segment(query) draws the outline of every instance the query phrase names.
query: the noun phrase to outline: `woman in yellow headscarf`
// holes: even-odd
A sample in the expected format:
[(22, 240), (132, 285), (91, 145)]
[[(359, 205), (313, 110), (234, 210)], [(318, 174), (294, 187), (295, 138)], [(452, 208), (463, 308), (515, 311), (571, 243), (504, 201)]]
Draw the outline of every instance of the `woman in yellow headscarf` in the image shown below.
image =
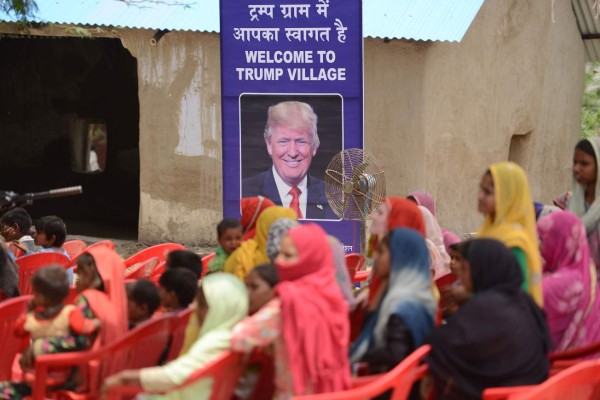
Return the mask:
[(522, 289), (530, 294), (538, 304), (542, 306), (541, 271), (541, 259), (538, 247), (534, 208), (526, 175), (522, 168), (514, 162), (499, 162), (491, 165), (482, 178), (478, 196), (478, 203), (479, 211), (485, 215), (484, 223), (477, 236), (497, 239), (509, 247), (517, 259), (522, 270), (524, 278)]
[(267, 237), (270, 226), (277, 220), (281, 218), (289, 218), (297, 221), (297, 215), (292, 209), (279, 206), (275, 206), (268, 208), (261, 213), (256, 224), (256, 231), (254, 239), (250, 239), (243, 242), (240, 247), (233, 252), (227, 259), (224, 265), (224, 272), (232, 273), (244, 281), (246, 276), (257, 264), (270, 262), (266, 250)]

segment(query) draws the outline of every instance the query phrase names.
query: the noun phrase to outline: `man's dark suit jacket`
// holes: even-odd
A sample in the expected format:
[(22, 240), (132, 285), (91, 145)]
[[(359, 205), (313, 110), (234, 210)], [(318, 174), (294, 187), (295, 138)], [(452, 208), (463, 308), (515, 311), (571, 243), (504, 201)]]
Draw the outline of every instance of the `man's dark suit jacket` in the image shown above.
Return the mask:
[[(308, 219), (331, 219), (338, 220), (340, 219), (333, 211), (330, 207), (325, 194), (324, 182), (309, 175), (307, 177), (307, 188), (308, 192), (306, 214), (304, 217)], [(278, 205), (282, 204), (271, 167), (269, 170), (249, 178), (242, 180), (242, 197), (253, 197), (261, 195), (268, 198)]]

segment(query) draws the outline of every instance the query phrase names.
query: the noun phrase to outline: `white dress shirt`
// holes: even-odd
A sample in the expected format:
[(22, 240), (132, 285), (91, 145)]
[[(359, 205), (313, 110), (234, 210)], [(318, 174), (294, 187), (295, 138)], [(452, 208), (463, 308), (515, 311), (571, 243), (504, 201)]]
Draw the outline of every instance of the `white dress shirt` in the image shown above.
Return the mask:
[[(292, 200), (292, 196), (288, 192), (293, 188), (287, 185), (281, 178), (273, 166), (272, 168), (275, 181), (279, 194), (283, 206), (289, 208)], [(299, 206), (303, 217), (306, 218), (307, 202), (307, 176), (305, 176), (301, 182), (296, 186), (300, 189), (301, 193), (299, 197)]]

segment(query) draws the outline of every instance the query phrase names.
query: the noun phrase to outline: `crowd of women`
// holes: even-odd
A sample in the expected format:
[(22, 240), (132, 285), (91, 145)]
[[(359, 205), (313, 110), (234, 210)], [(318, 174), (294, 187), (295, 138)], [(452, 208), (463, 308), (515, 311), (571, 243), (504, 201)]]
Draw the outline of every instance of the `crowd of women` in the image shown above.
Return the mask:
[[(353, 373), (375, 374), (389, 371), (419, 347), (427, 343), (432, 347), (426, 358), (430, 374), (411, 393), (412, 398), (478, 399), (485, 388), (537, 384), (547, 379), (550, 366), (548, 354), (582, 347), (600, 341), (600, 300), (598, 296), (598, 269), (600, 258), (600, 205), (597, 161), (600, 155), (600, 137), (580, 141), (575, 148), (573, 167), (574, 187), (564, 210), (534, 206), (526, 174), (520, 166), (511, 162), (494, 163), (482, 174), (477, 205), (485, 220), (473, 239), (461, 241), (456, 235), (439, 227), (434, 199), (425, 192), (414, 192), (404, 197), (387, 197), (372, 216), (370, 248), (374, 266), (366, 288), (356, 291), (348, 275), (342, 245), (315, 223), (298, 223), (296, 214), (261, 197), (244, 199), (242, 221), (244, 241), (224, 259), (222, 271), (212, 271), (201, 281), (194, 312), (180, 357), (164, 366), (119, 372), (106, 380), (105, 387), (136, 383), (148, 390), (168, 390), (181, 383), (194, 372), (228, 350), (248, 353), (257, 348), (268, 349), (275, 362), (275, 399), (287, 399), (299, 395), (349, 390)], [(94, 304), (102, 304), (93, 289), (107, 295), (114, 309), (122, 310), (118, 267), (108, 268), (104, 260), (115, 266), (115, 259), (91, 253), (93, 271), (83, 277), (82, 292), (94, 314), (108, 325), (103, 341), (124, 328)], [(194, 386), (167, 394), (168, 398), (207, 398), (211, 382), (201, 382)], [(435, 285), (444, 279), (449, 285)]]

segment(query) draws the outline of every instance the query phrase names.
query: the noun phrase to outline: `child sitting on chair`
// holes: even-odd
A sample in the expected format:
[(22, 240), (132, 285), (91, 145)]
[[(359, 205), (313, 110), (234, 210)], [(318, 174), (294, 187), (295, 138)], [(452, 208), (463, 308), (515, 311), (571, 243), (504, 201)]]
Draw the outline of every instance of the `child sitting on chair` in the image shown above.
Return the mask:
[[(71, 304), (65, 306), (64, 302), (69, 293), (69, 282), (65, 269), (59, 266), (50, 266), (37, 270), (32, 279), (33, 299), (28, 306), (28, 312), (15, 323), (14, 334), (19, 337), (31, 337), (31, 344), (24, 352), (20, 360), (21, 368), (26, 369), (31, 368), (35, 356), (42, 354), (56, 353), (66, 351), (79, 350), (83, 347), (67, 349), (67, 347), (56, 347), (54, 351), (45, 347), (51, 338), (67, 341), (76, 336), (86, 336), (91, 339), (94, 334), (100, 329), (100, 319), (86, 319), (81, 309)], [(0, 384), (0, 393), (3, 399), (17, 399), (31, 394), (31, 387), (25, 383), (5, 382)]]
[(25, 209), (19, 207), (8, 211), (0, 217), (0, 233), (6, 241), (10, 251), (9, 256), (14, 259), (17, 252), (19, 256), (29, 254), (36, 249), (33, 238), (29, 234), (32, 224), (32, 219)]
[(196, 282), (202, 274), (203, 268), (202, 262), (200, 256), (194, 252), (187, 250), (175, 250), (168, 253), (166, 260), (166, 270), (177, 268), (183, 268), (188, 270), (192, 272), (196, 277)]
[[(35, 224), (35, 238), (34, 236), (35, 245), (42, 247), (37, 252), (56, 252), (65, 255), (68, 259), (70, 257), (67, 251), (62, 247), (66, 239), (67, 234), (66, 227), (62, 219), (56, 216), (45, 216), (38, 219)], [(71, 285), (73, 282), (73, 272), (71, 268), (67, 272)]]
[(154, 284), (148, 280), (137, 280), (137, 281), (126, 284), (126, 288), (128, 303), (128, 310), (129, 330), (133, 329), (141, 323), (151, 318), (160, 305), (161, 301), (160, 293)]
[(229, 218), (224, 218), (217, 226), (217, 231), (219, 247), (217, 248), (215, 256), (208, 264), (208, 273), (218, 272), (223, 271), (223, 266), (229, 255), (239, 247), (242, 241), (243, 231), (242, 224), (237, 219)]
[(68, 252), (62, 247), (66, 239), (67, 234), (66, 227), (62, 219), (56, 216), (46, 216), (38, 219), (35, 224), (35, 244), (42, 247), (38, 252), (57, 252), (69, 257)]
[(173, 312), (180, 311), (187, 308), (196, 297), (198, 278), (190, 271), (184, 268), (172, 268), (165, 271), (159, 278), (159, 291), (161, 300), (161, 304), (164, 312)]

